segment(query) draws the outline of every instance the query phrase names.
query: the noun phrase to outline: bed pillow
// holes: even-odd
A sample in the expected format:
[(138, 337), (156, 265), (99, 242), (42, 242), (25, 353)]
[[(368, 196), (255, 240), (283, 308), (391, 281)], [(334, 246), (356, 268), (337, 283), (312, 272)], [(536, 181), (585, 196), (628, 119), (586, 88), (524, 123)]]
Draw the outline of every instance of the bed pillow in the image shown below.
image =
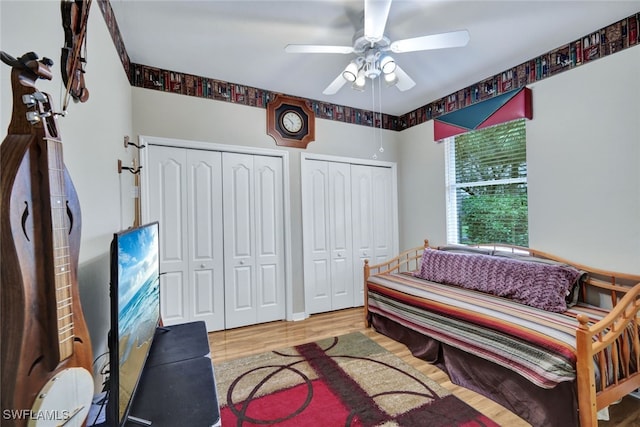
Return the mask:
[[(536, 257), (536, 256), (520, 254), (503, 251), (495, 251), (492, 255), (506, 257), (523, 261), (535, 262), (574, 268), (568, 264), (553, 260)], [(579, 297), (581, 286), (583, 282), (588, 276), (587, 272), (579, 270), (580, 274), (579, 275), (565, 296), (565, 300), (568, 308), (577, 304)]]
[(467, 288), (511, 299), (520, 303), (552, 312), (564, 312), (567, 308), (565, 297), (581, 274), (578, 270), (569, 266), (523, 261), (515, 259), (479, 254), (454, 253), (427, 248), (423, 253), (420, 268), (414, 275), (426, 280)]

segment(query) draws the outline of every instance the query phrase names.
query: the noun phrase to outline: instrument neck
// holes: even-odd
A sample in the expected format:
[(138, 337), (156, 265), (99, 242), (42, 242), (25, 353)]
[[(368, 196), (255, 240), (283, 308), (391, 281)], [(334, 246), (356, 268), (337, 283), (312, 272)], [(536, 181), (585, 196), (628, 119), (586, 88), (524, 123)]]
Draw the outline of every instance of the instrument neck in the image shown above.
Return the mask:
[(66, 194), (63, 159), (62, 154), (62, 144), (59, 140), (47, 139), (46, 143), (48, 164), (49, 201), (51, 216), (51, 255), (53, 280), (55, 291), (57, 326), (57, 339), (59, 347), (59, 361), (69, 358), (73, 353), (74, 328), (73, 321), (73, 303), (71, 267), (71, 259), (68, 236), (70, 228), (69, 223), (68, 206), (66, 200)]

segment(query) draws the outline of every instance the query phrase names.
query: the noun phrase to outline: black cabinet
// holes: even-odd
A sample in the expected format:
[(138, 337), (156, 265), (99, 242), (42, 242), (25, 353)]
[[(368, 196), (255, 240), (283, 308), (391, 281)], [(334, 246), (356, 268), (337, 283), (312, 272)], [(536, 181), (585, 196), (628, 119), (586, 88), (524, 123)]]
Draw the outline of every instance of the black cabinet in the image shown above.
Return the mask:
[(126, 427), (138, 427), (143, 424), (153, 427), (177, 427), (181, 426), (200, 427), (220, 426), (220, 416), (214, 374), (205, 322), (188, 323), (158, 328), (155, 333), (154, 339), (131, 406)]

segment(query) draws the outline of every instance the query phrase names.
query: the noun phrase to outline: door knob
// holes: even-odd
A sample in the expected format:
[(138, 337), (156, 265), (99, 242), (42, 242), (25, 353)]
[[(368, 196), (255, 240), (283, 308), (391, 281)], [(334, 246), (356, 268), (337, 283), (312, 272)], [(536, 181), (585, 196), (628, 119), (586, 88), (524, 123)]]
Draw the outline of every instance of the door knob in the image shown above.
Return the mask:
[(244, 260), (242, 260), (238, 263), (241, 265), (244, 265)]
[(205, 267), (205, 264), (201, 264), (200, 267), (202, 269), (206, 268)]

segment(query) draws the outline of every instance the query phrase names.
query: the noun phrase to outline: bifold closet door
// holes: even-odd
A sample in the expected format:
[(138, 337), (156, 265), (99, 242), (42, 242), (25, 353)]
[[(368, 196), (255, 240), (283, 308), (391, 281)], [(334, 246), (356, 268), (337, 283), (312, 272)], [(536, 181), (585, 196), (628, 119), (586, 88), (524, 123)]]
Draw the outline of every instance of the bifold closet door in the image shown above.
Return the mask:
[(223, 227), (220, 201), (222, 196), (221, 153), (151, 145), (148, 149), (149, 209), (150, 220), (159, 220), (160, 233), (161, 307), (162, 320), (167, 325), (192, 321), (204, 320), (209, 331), (224, 329), (224, 298), (222, 231)]
[(307, 160), (305, 164), (306, 171), (302, 180), (304, 275), (307, 312), (311, 314), (345, 308), (353, 306), (353, 275), (350, 164), (312, 160)]
[(235, 153), (223, 153), (223, 202), (225, 270), (225, 311), (226, 327), (230, 328), (281, 319), (285, 318), (283, 211), (283, 187), (282, 162), (281, 158)]
[(363, 272), (364, 260), (368, 259), (372, 265), (387, 260), (394, 256), (393, 247), (394, 243), (393, 192), (392, 169), (388, 167), (383, 167), (363, 165), (351, 165), (353, 237), (354, 259), (354, 282), (355, 286), (354, 299), (356, 306), (364, 304), (364, 276)]

